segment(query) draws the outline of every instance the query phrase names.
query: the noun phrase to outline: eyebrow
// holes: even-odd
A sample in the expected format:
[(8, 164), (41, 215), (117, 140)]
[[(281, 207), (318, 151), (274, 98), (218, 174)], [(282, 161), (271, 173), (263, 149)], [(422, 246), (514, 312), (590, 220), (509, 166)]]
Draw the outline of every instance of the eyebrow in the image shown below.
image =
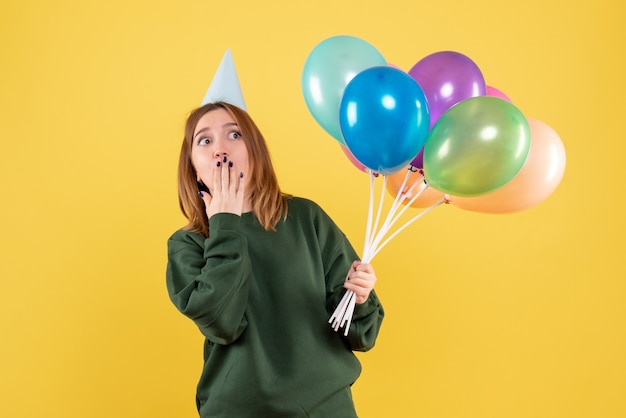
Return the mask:
[[(194, 134), (193, 138), (195, 139), (198, 135), (207, 131), (211, 131), (211, 129), (210, 127), (206, 127)], [(236, 127), (238, 126), (237, 123), (231, 122), (223, 125), (222, 126), (223, 129), (234, 126)]]

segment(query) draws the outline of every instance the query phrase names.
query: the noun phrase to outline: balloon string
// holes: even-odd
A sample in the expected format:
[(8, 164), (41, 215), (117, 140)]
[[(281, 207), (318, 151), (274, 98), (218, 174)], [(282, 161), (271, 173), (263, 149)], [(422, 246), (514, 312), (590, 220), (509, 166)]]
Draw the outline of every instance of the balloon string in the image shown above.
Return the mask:
[(426, 184), (422, 181), (424, 180), (424, 175), (420, 175), (420, 177), (414, 182), (406, 193), (406, 195), (413, 192), (415, 188), (424, 184)]
[[(425, 183), (421, 183), (421, 187), (420, 191), (413, 196), (406, 204), (399, 214), (392, 219), (391, 219), (387, 228), (379, 233), (379, 238), (377, 243), (379, 243), (382, 239), (388, 232), (392, 225), (396, 223), (401, 217), (404, 213), (412, 204), (416, 200), (422, 195), (429, 186)], [(425, 211), (425, 212), (418, 215), (417, 218), (418, 218), (429, 211)], [(375, 250), (377, 253), (380, 249)]]
[(375, 251), (372, 257), (376, 255), (387, 243), (403, 230), (418, 219), (435, 208), (439, 206), (444, 203), (445, 203), (445, 199), (442, 199), (421, 212), (420, 213), (408, 221), (397, 230), (382, 243)]
[(396, 217), (395, 215), (402, 202), (406, 198), (406, 194), (401, 192), (406, 186), (406, 184), (412, 172), (409, 167), (402, 184), (399, 189), (395, 199), (382, 227), (381, 228), (368, 249), (368, 257), (371, 252), (376, 252), (376, 248), (380, 242), (388, 232), (393, 225), (402, 215), (408, 208), (412, 202), (418, 198), (423, 193), (423, 189), (416, 195), (412, 199), (400, 212)]
[[(388, 178), (385, 174), (384, 179), (384, 183), (381, 192), (380, 204), (378, 209), (376, 226), (370, 234), (370, 238), (366, 243), (364, 248), (362, 261), (367, 262), (371, 261), (371, 254), (373, 249), (379, 240), (378, 238), (378, 234), (374, 235), (373, 233), (378, 228), (378, 224), (383, 207), (384, 194), (385, 192)], [(397, 193), (389, 213), (387, 215), (380, 230), (386, 229), (390, 218), (397, 209), (401, 202), (402, 196), (398, 193)], [(410, 175), (410, 170), (407, 170), (407, 173), (399, 190), (403, 190)]]
[(354, 311), (356, 302), (356, 293), (352, 292), (345, 315), (343, 316), (343, 320), (341, 326), (345, 327), (344, 328), (344, 336), (348, 336), (349, 329)]
[[(354, 293), (353, 291), (347, 290), (343, 297), (330, 318), (328, 322), (331, 323), (334, 330), (337, 331), (339, 327), (341, 322), (344, 317), (347, 310), (350, 299)], [(346, 274), (346, 281), (350, 272)]]
[(386, 219), (386, 224), (388, 224), (390, 219), (400, 206), (403, 200), (405, 199), (406, 195), (403, 191), (405, 188), (412, 171), (409, 167), (406, 172), (405, 176), (401, 185), (397, 192), (393, 203), (388, 215)]
[[(356, 297), (354, 292), (348, 289), (343, 296), (328, 322), (331, 323), (332, 328), (336, 331), (344, 324), (348, 321), (351, 321), (351, 317), (354, 307)], [(362, 260), (364, 262), (369, 262), (366, 256), (369, 251), (370, 243), (373, 232), (376, 228), (372, 225), (373, 221), (375, 179), (375, 175), (373, 171), (368, 168), (369, 180), (369, 200), (367, 221)], [(345, 330), (345, 335), (347, 335), (349, 330), (349, 322)]]
[(372, 233), (372, 224), (374, 201), (374, 181), (375, 177), (373, 171), (368, 169), (369, 179), (370, 180), (368, 213), (366, 229), (366, 234), (364, 242), (364, 246), (363, 255), (365, 253), (370, 241)]
[(392, 224), (396, 222), (406, 211), (425, 191), (429, 186), (425, 183), (421, 183), (421, 189), (408, 201), (400, 212), (390, 223)]
[(407, 170), (402, 183), (397, 192), (396, 193), (396, 197), (392, 206), (391, 211), (391, 212), (395, 212), (399, 206), (406, 195), (403, 191), (404, 190), (412, 172), (410, 166)]
[[(385, 246), (399, 233), (431, 210), (445, 202), (443, 199), (419, 213), (403, 225), (384, 241), (380, 243), (392, 227), (416, 199), (420, 197), (429, 186), (423, 182), (423, 175), (416, 181), (406, 193), (401, 192), (405, 188), (412, 171), (410, 167), (396, 196), (389, 212), (386, 216), (382, 226), (376, 233), (383, 207), (384, 194), (388, 177), (384, 176), (384, 181), (375, 221), (374, 220), (374, 182), (375, 176), (372, 170), (368, 170), (370, 179), (370, 194), (367, 223), (362, 262), (369, 263), (378, 253)], [(344, 335), (347, 336), (356, 304), (356, 295), (353, 291), (347, 290), (328, 322), (332, 324), (333, 329), (337, 332), (339, 328), (344, 328)], [(421, 185), (419, 192), (415, 194), (396, 216), (397, 211), (402, 201), (407, 198), (408, 194), (414, 190), (417, 185)]]
[[(384, 176), (383, 186), (381, 190), (381, 194), (379, 200), (379, 205), (376, 214), (376, 219), (373, 229), (372, 227), (372, 232), (377, 231), (383, 207), (385, 192), (386, 188), (387, 176)], [(370, 233), (370, 241), (366, 243), (367, 247), (364, 248), (362, 261), (367, 262), (372, 261), (367, 256), (371, 247), (373, 243), (372, 239), (372, 235)]]
[(355, 293), (349, 289), (344, 295), (341, 300), (328, 322), (329, 322), (335, 331), (339, 330), (340, 325), (344, 318), (347, 310), (348, 310), (348, 306)]

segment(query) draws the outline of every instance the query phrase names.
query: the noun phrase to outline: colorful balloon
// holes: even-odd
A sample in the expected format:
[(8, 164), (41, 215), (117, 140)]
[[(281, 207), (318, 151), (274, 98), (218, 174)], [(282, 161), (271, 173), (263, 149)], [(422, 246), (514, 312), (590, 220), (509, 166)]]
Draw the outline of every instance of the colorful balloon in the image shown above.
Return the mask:
[[(407, 192), (407, 197), (401, 203), (406, 205), (426, 184), (423, 180), (421, 171), (411, 170), (401, 170), (393, 174), (387, 175), (387, 191), (395, 198), (401, 190), (400, 189), (408, 172), (409, 176), (402, 191)], [(444, 194), (430, 187), (428, 187), (421, 192), (420, 196), (413, 201), (410, 206), (416, 208), (426, 208), (445, 198)], [(422, 184), (416, 184), (419, 180)]]
[(415, 79), (422, 88), (427, 98), (431, 116), (430, 126), (432, 127), (445, 111), (463, 100), (473, 97), (485, 95), (486, 86), (483, 74), (477, 65), (468, 57), (460, 53), (452, 51), (441, 51), (429, 55), (421, 59), (409, 70), (408, 74)]
[(345, 87), (354, 76), (364, 69), (375, 66), (386, 65), (386, 61), (376, 48), (364, 40), (351, 36), (342, 35), (328, 38), (317, 45), (308, 56), (304, 66), (301, 83), (305, 101), (310, 112), (321, 127), (335, 139), (344, 144), (339, 125), (339, 106)]
[(410, 162), (410, 166), (416, 169), (422, 169), (423, 167), (423, 152), (424, 152), (423, 148), (422, 148), (414, 159)]
[(355, 167), (361, 171), (366, 172), (367, 172), (367, 168), (363, 164), (359, 162), (345, 145), (340, 144), (340, 146), (343, 152), (348, 159)]
[(486, 91), (485, 95), (489, 96), (498, 97), (505, 100), (509, 102), (513, 101), (504, 93), (500, 90), (494, 87), (487, 85), (486, 87)]
[(566, 161), (566, 153), (565, 148), (558, 134), (549, 126), (543, 122), (528, 118), (531, 135), (531, 144), (527, 160), (521, 170), (512, 180), (496, 191), (482, 196), (466, 198), (451, 196), (450, 201), (461, 209), (477, 212), (498, 214), (518, 212), (532, 207), (546, 200), (555, 190), (560, 183), (565, 171)]
[(430, 186), (444, 193), (460, 197), (477, 196), (492, 192), (509, 182), (520, 170), (524, 164), (528, 155), (530, 146), (530, 128), (524, 115), (512, 104), (502, 99), (489, 96), (480, 96), (465, 100), (457, 104), (444, 113), (431, 131), (424, 148), (424, 171), (426, 180)]
[(422, 147), (428, 133), (429, 117), (427, 102), (421, 87), (409, 76), (402, 71), (388, 66), (379, 66), (364, 70), (355, 76), (346, 87), (340, 104), (339, 115), (340, 128), (347, 146), (356, 159), (373, 171), (382, 174), (390, 174), (406, 167), (416, 156)]

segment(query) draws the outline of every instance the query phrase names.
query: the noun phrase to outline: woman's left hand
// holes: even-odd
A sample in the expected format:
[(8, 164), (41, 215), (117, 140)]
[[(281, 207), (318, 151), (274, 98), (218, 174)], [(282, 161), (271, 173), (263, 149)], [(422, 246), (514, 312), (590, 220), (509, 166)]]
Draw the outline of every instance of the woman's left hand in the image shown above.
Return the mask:
[(369, 295), (373, 289), (377, 279), (375, 273), (374, 269), (370, 264), (359, 261), (354, 261), (343, 287), (354, 292), (356, 296), (356, 304), (363, 304), (368, 299)]

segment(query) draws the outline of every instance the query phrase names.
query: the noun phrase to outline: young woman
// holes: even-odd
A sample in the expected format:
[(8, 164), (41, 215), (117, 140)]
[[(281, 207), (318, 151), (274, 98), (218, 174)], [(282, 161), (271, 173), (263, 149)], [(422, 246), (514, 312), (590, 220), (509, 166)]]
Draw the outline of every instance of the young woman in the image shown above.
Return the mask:
[[(207, 103), (192, 112), (187, 121), (180, 155), (178, 177), (180, 206), (189, 223), (170, 237), (168, 244), (167, 288), (172, 301), (181, 312), (195, 322), (204, 337), (204, 365), (197, 389), (197, 407), (201, 417), (356, 417), (350, 388), (360, 374), (361, 366), (353, 351), (367, 351), (374, 346), (385, 313), (373, 289), (376, 279), (373, 266), (357, 261), (359, 257), (344, 234), (322, 209), (312, 201), (281, 193), (263, 135), (246, 112), (226, 102)], [(331, 328), (328, 320), (347, 288), (355, 292), (357, 304), (348, 336)]]

